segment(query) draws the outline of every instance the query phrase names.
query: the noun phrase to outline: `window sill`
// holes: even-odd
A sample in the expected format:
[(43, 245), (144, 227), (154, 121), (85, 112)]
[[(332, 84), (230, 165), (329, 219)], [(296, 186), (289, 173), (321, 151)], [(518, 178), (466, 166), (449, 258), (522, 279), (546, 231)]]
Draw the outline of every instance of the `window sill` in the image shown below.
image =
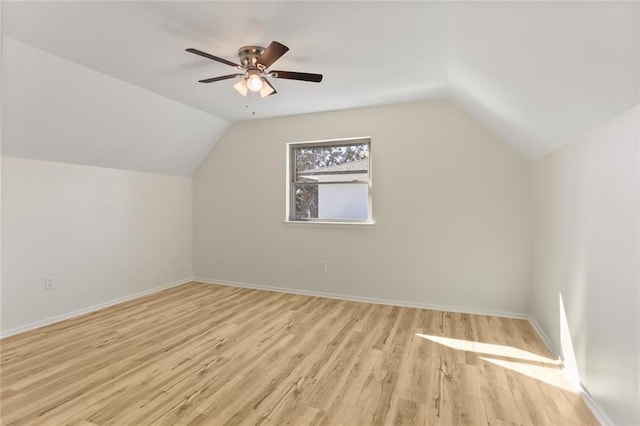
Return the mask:
[(373, 228), (375, 224), (375, 221), (349, 222), (343, 222), (337, 221), (333, 222), (329, 221), (296, 221), (284, 220), (283, 224), (287, 226), (300, 227), (319, 227), (324, 228), (328, 227), (345, 228), (357, 228), (362, 229)]

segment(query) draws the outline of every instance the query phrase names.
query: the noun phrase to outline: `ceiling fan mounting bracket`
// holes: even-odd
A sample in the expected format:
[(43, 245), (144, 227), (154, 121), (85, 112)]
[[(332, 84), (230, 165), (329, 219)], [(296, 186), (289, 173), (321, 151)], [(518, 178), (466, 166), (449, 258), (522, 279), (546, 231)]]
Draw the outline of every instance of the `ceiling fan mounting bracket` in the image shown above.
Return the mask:
[(240, 58), (240, 62), (244, 69), (257, 68), (263, 71), (264, 67), (259, 64), (258, 65), (258, 61), (265, 49), (265, 48), (258, 46), (243, 46), (238, 50), (238, 54)]

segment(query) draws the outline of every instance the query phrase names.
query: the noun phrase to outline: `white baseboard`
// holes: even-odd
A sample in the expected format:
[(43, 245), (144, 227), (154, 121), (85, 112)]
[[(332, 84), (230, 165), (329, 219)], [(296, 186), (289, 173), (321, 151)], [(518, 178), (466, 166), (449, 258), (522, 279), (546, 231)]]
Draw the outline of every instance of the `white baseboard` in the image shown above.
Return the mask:
[(8, 337), (14, 335), (39, 328), (48, 325), (89, 313), (108, 307), (115, 305), (173, 287), (187, 283), (193, 280), (190, 278), (177, 281), (142, 291), (94, 305), (44, 319), (9, 329), (0, 332), (0, 338)]
[(484, 309), (475, 309), (453, 306), (449, 306), (433, 304), (366, 297), (318, 291), (279, 287), (248, 283), (214, 279), (199, 277), (193, 277), (194, 281), (212, 284), (218, 284), (228, 286), (254, 289), (278, 292), (311, 296), (351, 301), (415, 308), (442, 311), (461, 313), (502, 317), (527, 320), (531, 317), (527, 314), (490, 310)]
[(529, 315), (529, 321), (534, 328), (538, 335), (549, 350), (552, 354), (557, 360), (562, 360), (561, 352), (555, 346), (551, 340), (543, 329), (537, 321), (532, 315)]
[[(605, 426), (614, 425), (613, 421), (609, 417), (596, 403), (582, 383), (573, 383), (581, 397), (601, 425)], [(555, 346), (544, 330), (531, 314), (528, 319), (541, 339), (545, 344), (554, 357), (562, 363), (564, 362), (562, 354)], [(569, 374), (565, 372), (566, 376), (569, 377)]]

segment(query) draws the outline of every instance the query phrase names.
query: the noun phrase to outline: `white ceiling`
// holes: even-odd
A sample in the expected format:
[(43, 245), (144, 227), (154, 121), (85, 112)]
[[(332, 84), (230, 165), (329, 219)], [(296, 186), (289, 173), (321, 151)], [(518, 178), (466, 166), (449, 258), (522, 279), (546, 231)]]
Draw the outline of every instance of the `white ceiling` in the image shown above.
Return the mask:
[[(599, 2), (539, 3), (511, 2), (484, 3), (383, 2), (3, 2), (3, 33), (31, 46), (227, 120), (234, 121), (410, 101), (449, 95), (526, 157), (534, 158), (567, 142), (595, 126), (640, 103), (640, 3)], [(235, 72), (232, 68), (183, 51), (190, 46), (236, 62), (238, 47), (250, 44), (266, 45), (274, 39), (291, 48), (272, 68), (325, 74), (322, 84), (273, 79), (279, 94), (263, 99), (243, 98), (232, 89), (233, 80), (201, 85), (196, 80)]]

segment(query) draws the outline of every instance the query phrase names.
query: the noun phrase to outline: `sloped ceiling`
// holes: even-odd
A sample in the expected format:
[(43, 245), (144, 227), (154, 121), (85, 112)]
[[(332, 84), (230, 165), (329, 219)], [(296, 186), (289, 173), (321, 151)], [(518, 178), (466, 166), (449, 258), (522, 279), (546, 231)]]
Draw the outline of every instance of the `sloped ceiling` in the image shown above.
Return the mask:
[[(17, 41), (209, 114), (220, 123), (211, 130), (211, 140), (231, 121), (360, 107), (450, 96), (524, 156), (532, 159), (552, 150), (640, 102), (640, 3), (590, 2), (468, 2), (116, 2), (91, 2), (3, 2), (3, 34)], [(232, 80), (202, 85), (196, 80), (235, 72), (233, 68), (184, 52), (190, 46), (235, 61), (238, 47), (250, 44), (266, 45), (274, 39), (288, 45), (291, 50), (277, 62), (276, 69), (322, 73), (326, 78), (319, 84), (274, 79), (278, 94), (264, 99), (243, 98), (232, 89)], [(190, 145), (175, 141), (184, 150), (191, 150)], [(19, 142), (5, 139), (5, 148)]]
[(449, 84), (452, 96), (520, 152), (530, 158), (535, 158), (573, 140), (589, 130), (640, 103), (640, 3), (588, 2), (500, 2), (486, 3), (452, 4), (449, 10)]
[(3, 65), (3, 155), (129, 170), (191, 176), (229, 125), (227, 121), (131, 84), (92, 70), (7, 37), (2, 46), (6, 59)]

